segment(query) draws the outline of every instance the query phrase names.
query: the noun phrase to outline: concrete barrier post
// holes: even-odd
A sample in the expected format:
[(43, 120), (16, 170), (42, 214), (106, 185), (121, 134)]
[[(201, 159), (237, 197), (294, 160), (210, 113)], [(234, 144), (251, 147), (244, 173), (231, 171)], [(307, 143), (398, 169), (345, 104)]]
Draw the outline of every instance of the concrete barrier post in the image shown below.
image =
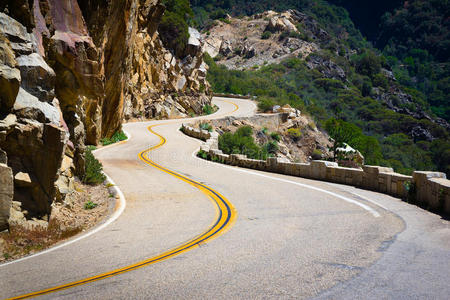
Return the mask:
[[(413, 174), (413, 180), (415, 188), (417, 202), (422, 205), (428, 206), (434, 210), (440, 210), (444, 209), (445, 205), (445, 198), (443, 202), (442, 197), (443, 197), (442, 193), (445, 193), (446, 188), (446, 184), (439, 184), (440, 182), (445, 183), (446, 176), (444, 173), (438, 172), (415, 171)], [(440, 179), (442, 180), (435, 180)]]

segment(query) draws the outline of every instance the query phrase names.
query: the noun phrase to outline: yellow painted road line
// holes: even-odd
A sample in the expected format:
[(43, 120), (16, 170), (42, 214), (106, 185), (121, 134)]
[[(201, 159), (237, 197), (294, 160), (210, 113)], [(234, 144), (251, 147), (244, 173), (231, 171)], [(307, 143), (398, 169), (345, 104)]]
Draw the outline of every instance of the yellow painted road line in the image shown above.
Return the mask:
[(233, 111), (229, 113), (225, 113), (221, 115), (218, 116), (224, 116), (228, 114), (231, 114), (235, 112), (239, 109), (239, 106), (233, 102), (226, 100), (221, 100), (221, 101), (231, 104), (235, 107)]
[[(166, 260), (191, 250), (215, 238), (229, 230), (236, 220), (237, 213), (233, 205), (222, 195), (213, 189), (203, 184), (166, 168), (149, 159), (147, 153), (160, 147), (166, 143), (166, 139), (161, 135), (153, 131), (153, 127), (162, 125), (164, 124), (153, 125), (148, 127), (149, 131), (159, 137), (160, 140), (158, 144), (150, 148), (139, 153), (139, 158), (146, 163), (191, 185), (197, 188), (205, 194), (216, 205), (218, 213), (217, 219), (211, 227), (201, 234), (177, 247), (156, 256), (128, 266), (77, 281), (35, 292), (11, 298), (9, 299), (24, 299), (43, 295), (71, 288), (118, 275), (159, 262)], [(239, 108), (236, 104), (229, 102), (235, 105), (235, 111)]]

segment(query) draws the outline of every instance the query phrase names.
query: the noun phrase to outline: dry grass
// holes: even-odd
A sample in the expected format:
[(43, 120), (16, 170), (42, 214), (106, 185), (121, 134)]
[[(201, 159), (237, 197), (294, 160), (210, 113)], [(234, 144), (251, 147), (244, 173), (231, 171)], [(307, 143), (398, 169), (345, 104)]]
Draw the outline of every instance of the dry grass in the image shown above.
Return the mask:
[[(109, 204), (111, 200), (107, 189), (104, 185), (95, 186), (85, 185), (77, 181), (75, 185), (75, 190), (70, 196), (70, 201), (66, 204), (55, 204), (53, 208), (51, 217), (47, 227), (39, 226), (35, 226), (11, 225), (9, 231), (0, 232), (0, 262), (15, 259), (38, 252), (47, 248), (58, 242), (71, 237), (94, 226), (103, 220), (108, 214)], [(96, 204), (95, 208), (91, 209), (85, 209), (85, 204), (90, 201)]]
[(0, 233), (0, 238), (3, 239), (3, 256), (0, 260), (12, 258), (19, 256), (31, 254), (49, 247), (51, 245), (59, 241), (73, 236), (82, 231), (82, 227), (72, 228), (64, 228), (56, 221), (51, 221), (47, 228), (40, 226), (35, 226), (30, 229), (19, 225), (11, 226), (9, 232), (4, 232)]

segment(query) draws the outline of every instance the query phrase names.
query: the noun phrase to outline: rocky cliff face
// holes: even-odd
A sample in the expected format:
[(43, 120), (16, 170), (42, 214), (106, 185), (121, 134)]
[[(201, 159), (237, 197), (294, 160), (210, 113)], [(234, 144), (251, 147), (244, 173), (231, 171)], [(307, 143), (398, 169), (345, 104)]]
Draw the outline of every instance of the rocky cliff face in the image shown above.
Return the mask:
[(73, 176), (84, 174), (84, 144), (97, 144), (102, 137), (109, 137), (119, 130), (123, 120), (137, 117), (158, 118), (182, 117), (194, 113), (201, 113), (203, 105), (210, 102), (209, 86), (205, 79), (207, 66), (203, 63), (200, 36), (195, 30), (190, 30), (191, 36), (184, 60), (176, 58), (162, 45), (157, 28), (164, 9), (159, 0), (11, 0), (0, 3), (0, 148), (4, 150), (14, 177), (14, 200), (21, 202), (29, 217), (42, 217), (50, 214), (51, 204), (55, 199), (62, 201), (73, 185)]

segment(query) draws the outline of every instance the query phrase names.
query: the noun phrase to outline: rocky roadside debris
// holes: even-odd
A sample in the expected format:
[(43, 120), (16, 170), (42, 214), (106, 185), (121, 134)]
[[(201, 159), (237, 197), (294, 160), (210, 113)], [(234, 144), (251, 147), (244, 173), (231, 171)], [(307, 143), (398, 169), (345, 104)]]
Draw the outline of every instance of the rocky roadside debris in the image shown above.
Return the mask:
[(116, 201), (115, 197), (102, 185), (94, 186), (86, 185), (76, 181), (74, 184), (74, 190), (70, 192), (62, 203), (52, 203), (51, 215), (40, 218), (35, 218), (27, 219), (28, 212), (21, 207), (21, 203), (17, 201), (13, 201), (10, 209), (9, 224), (9, 231), (7, 230), (0, 232), (0, 263), (15, 259), (41, 251), (61, 241), (93, 227), (105, 220), (113, 209)]

